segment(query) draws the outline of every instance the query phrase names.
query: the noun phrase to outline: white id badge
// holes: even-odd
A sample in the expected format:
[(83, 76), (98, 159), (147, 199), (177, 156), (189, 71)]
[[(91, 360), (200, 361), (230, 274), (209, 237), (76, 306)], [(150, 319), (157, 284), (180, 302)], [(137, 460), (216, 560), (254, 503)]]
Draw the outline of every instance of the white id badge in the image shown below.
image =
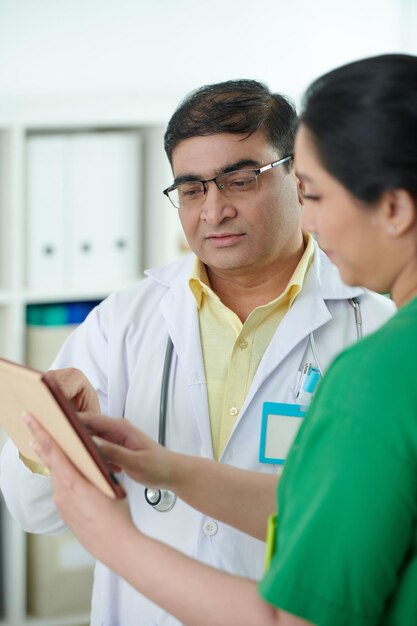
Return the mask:
[(282, 464), (285, 462), (290, 448), (305, 415), (304, 407), (296, 404), (265, 402), (263, 406), (259, 458), (260, 463)]

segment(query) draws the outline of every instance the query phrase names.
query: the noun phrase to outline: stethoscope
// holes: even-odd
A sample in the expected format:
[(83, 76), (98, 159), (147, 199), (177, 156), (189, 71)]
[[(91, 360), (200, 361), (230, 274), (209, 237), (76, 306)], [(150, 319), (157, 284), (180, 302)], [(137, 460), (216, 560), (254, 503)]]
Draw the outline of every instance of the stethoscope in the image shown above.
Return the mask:
[[(165, 447), (168, 391), (170, 370), (172, 361), (173, 345), (171, 338), (168, 337), (162, 375), (160, 401), (158, 443)], [(160, 512), (166, 512), (171, 510), (175, 504), (177, 497), (172, 491), (165, 489), (161, 489), (145, 488), (144, 495), (147, 502), (156, 510)], [(358, 298), (352, 298), (347, 300), (354, 310), (356, 333), (358, 342), (362, 337), (362, 319), (359, 300)], [(310, 347), (319, 372), (323, 376), (323, 371), (318, 356), (313, 332), (309, 333), (309, 341), (306, 350)], [(304, 362), (305, 352), (302, 361)]]
[[(363, 335), (362, 328), (362, 319), (360, 305), (358, 298), (352, 298), (348, 300), (349, 304), (353, 307), (354, 312), (356, 333), (357, 341), (361, 339)], [(323, 375), (323, 370), (320, 364), (320, 361), (318, 357), (313, 332), (311, 332), (309, 336), (309, 345), (318, 369), (321, 375)], [(304, 354), (303, 356), (302, 363), (304, 360)], [(307, 352), (308, 345), (306, 350)]]
[[(158, 443), (165, 447), (167, 406), (169, 378), (172, 360), (173, 344), (169, 335), (168, 337), (162, 375), (160, 401), (159, 420)], [(147, 502), (156, 510), (160, 512), (166, 512), (172, 509), (175, 504), (177, 497), (172, 491), (165, 489), (161, 489), (145, 488), (144, 495)]]

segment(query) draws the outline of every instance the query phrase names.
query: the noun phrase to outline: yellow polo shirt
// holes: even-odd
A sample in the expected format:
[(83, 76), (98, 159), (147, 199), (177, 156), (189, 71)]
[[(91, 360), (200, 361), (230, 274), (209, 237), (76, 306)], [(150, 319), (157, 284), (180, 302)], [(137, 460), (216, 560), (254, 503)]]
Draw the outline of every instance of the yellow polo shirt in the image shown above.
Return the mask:
[(305, 236), (306, 249), (284, 292), (268, 304), (257, 307), (250, 314), (244, 324), (235, 313), (224, 305), (210, 287), (204, 264), (197, 258), (189, 282), (190, 288), (197, 303), (203, 356), (207, 385), (208, 400), (214, 458), (219, 458), (229, 438), (260, 362), (279, 324), (293, 303), (301, 289), (307, 272), (313, 260), (314, 253), (313, 238), (309, 234)]

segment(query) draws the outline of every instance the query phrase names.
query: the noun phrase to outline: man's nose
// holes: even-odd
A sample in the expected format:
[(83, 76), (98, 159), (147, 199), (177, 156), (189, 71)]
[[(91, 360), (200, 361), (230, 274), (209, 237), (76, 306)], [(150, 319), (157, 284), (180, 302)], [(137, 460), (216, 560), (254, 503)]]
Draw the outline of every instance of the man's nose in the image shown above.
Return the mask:
[(226, 197), (222, 190), (219, 189), (214, 181), (205, 184), (207, 189), (201, 211), (201, 219), (206, 222), (213, 225), (221, 223), (226, 218), (232, 217), (237, 213), (230, 198)]

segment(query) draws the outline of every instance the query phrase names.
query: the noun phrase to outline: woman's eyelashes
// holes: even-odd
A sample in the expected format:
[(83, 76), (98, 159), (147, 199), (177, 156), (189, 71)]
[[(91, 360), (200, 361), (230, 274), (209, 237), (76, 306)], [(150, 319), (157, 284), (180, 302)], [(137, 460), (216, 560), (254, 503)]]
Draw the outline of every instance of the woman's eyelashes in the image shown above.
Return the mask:
[(306, 191), (302, 193), (302, 196), (304, 200), (315, 201), (319, 201), (321, 198), (321, 196), (317, 194), (308, 193)]

